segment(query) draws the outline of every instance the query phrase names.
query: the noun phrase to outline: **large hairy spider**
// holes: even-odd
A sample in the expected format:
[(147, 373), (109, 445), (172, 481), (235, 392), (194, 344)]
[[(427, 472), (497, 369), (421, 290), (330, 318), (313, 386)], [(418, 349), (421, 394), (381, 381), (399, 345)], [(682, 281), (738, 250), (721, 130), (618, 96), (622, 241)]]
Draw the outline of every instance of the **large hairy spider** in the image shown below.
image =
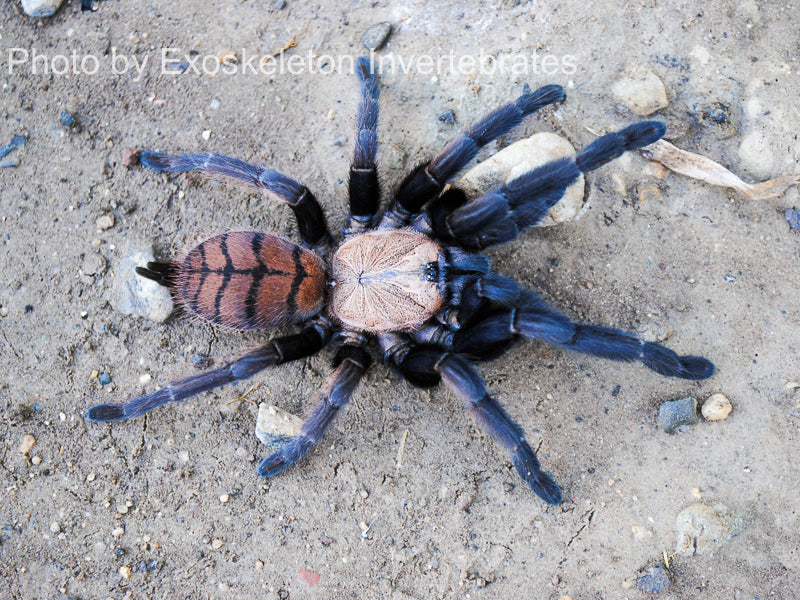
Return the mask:
[(569, 350), (620, 361), (638, 361), (662, 375), (698, 380), (713, 376), (715, 366), (704, 357), (682, 356), (663, 346), (611, 328), (573, 322), (512, 279), (490, 272), (489, 260), (479, 250), (514, 240), (524, 229), (537, 223), (581, 174), (597, 168), (626, 152), (653, 143), (666, 133), (662, 122), (641, 122), (597, 139), (574, 157), (560, 159), (522, 175), (471, 201), (456, 187), (443, 191), (446, 183), (476, 156), (480, 148), (517, 126), (527, 114), (564, 99), (563, 88), (550, 84), (500, 107), (458, 135), (437, 156), (415, 168), (400, 184), (389, 207), (380, 215), (380, 189), (376, 166), (379, 87), (369, 62), (363, 58), (356, 63), (361, 90), (353, 157), (349, 173), (350, 220), (342, 241), (334, 243), (318, 201), (306, 187), (280, 173), (214, 153), (174, 156), (153, 152), (142, 153), (141, 162), (156, 170), (174, 172), (196, 170), (245, 185), (288, 204), (294, 212), (304, 246), (255, 230), (226, 232), (207, 239), (178, 260), (150, 263), (136, 272), (167, 287), (185, 310), (212, 323), (244, 331), (299, 323), (300, 333), (276, 338), (227, 364), (169, 384), (156, 391), (121, 404), (99, 404), (87, 410), (89, 421), (111, 421), (135, 417), (168, 402), (182, 400), (222, 385), (249, 378), (265, 368), (316, 354), (331, 341), (334, 349), (333, 372), (298, 434), (259, 464), (260, 476), (274, 476), (302, 458), (323, 436), (338, 411), (346, 404), (371, 363), (370, 346), (378, 347), (383, 360), (416, 386), (429, 387), (443, 381), (491, 436), (508, 450), (518, 474), (546, 503), (559, 504), (562, 492), (551, 476), (543, 471), (520, 427), (488, 391), (473, 362), (498, 357), (520, 338), (541, 339)]

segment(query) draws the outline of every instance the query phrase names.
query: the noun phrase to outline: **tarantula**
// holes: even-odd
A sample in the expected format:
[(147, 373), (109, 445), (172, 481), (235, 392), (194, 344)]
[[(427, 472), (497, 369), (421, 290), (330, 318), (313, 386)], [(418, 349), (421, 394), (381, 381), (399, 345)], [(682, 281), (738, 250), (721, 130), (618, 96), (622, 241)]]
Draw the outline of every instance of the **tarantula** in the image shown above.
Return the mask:
[(380, 188), (376, 165), (379, 86), (368, 59), (360, 58), (355, 65), (361, 89), (353, 156), (349, 172), (349, 223), (342, 242), (334, 243), (319, 204), (309, 189), (277, 171), (255, 167), (240, 160), (213, 153), (177, 156), (145, 151), (140, 160), (153, 169), (170, 172), (200, 171), (210, 176), (231, 180), (289, 204), (295, 215), (303, 246), (261, 231), (234, 231), (216, 235), (194, 247), (182, 259), (150, 263), (136, 272), (168, 288), (183, 309), (211, 323), (244, 331), (298, 323), (301, 332), (276, 338), (229, 363), (176, 382), (122, 404), (98, 404), (87, 411), (89, 421), (112, 421), (139, 416), (158, 406), (251, 377), (267, 367), (314, 355), (332, 341), (334, 349), (333, 372), (298, 434), (261, 462), (257, 472), (266, 478), (277, 474), (302, 458), (323, 436), (338, 411), (348, 402), (371, 362), (370, 346), (378, 347), (384, 361), (417, 387), (429, 387), (443, 381), (480, 425), (509, 452), (519, 475), (546, 503), (560, 504), (561, 489), (541, 465), (519, 426), (489, 393), (473, 362), (498, 357), (520, 338), (541, 339), (566, 349), (619, 361), (639, 361), (661, 375), (697, 380), (713, 376), (715, 366), (704, 357), (680, 356), (666, 347), (611, 328), (572, 322), (514, 280), (492, 272), (482, 249), (514, 240), (524, 229), (538, 223), (582, 172), (591, 171), (629, 151), (654, 143), (666, 133), (662, 122), (640, 122), (597, 139), (572, 158), (562, 158), (524, 174), (473, 200), (447, 183), (489, 143), (518, 125), (526, 115), (566, 98), (561, 86), (547, 85), (497, 109), (460, 133), (438, 155), (414, 168), (401, 183), (387, 209), (380, 214)]

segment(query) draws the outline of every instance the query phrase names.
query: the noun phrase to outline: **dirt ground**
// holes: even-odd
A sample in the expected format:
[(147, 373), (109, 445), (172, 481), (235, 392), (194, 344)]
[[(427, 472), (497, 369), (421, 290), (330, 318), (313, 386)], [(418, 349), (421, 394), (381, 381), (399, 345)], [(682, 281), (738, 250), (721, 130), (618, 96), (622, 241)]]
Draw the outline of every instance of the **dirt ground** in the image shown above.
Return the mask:
[[(800, 467), (798, 461), (800, 314), (800, 235), (788, 226), (783, 210), (800, 205), (797, 187), (775, 200), (752, 201), (735, 192), (655, 170), (636, 153), (586, 176), (590, 209), (578, 220), (525, 233), (519, 241), (489, 252), (496, 271), (514, 276), (575, 319), (618, 326), (716, 363), (717, 375), (700, 383), (662, 378), (638, 364), (620, 364), (563, 352), (540, 343), (521, 343), (503, 358), (480, 367), (491, 389), (520, 423), (565, 493), (562, 505), (548, 507), (519, 480), (506, 453), (480, 431), (446, 389), (420, 392), (377, 363), (322, 443), (300, 465), (269, 481), (257, 477), (256, 466), (267, 451), (254, 436), (256, 408), (247, 401), (228, 403), (260, 383), (246, 398), (302, 414), (330, 371), (329, 353), (267, 371), (262, 376), (114, 425), (89, 424), (83, 414), (93, 404), (129, 398), (196, 371), (198, 361), (225, 361), (273, 334), (223, 331), (177, 316), (162, 324), (116, 312), (110, 298), (122, 251), (131, 239), (154, 244), (156, 256), (165, 259), (212, 232), (250, 227), (298, 239), (290, 210), (237, 188), (122, 165), (125, 147), (173, 152), (217, 151), (276, 168), (313, 189), (337, 232), (346, 217), (346, 181), (357, 92), (355, 77), (335, 61), (363, 54), (362, 36), (370, 26), (388, 20), (394, 31), (376, 57), (475, 57), (471, 67), (388, 69), (381, 75), (380, 169), (386, 196), (406, 172), (479, 116), (530, 87), (559, 82), (569, 94), (563, 107), (544, 110), (491, 149), (537, 131), (556, 131), (578, 146), (638, 120), (612, 93), (613, 84), (628, 73), (650, 70), (664, 82), (670, 105), (654, 115), (667, 123), (671, 142), (718, 161), (749, 181), (800, 172), (799, 17), (797, 6), (775, 2), (604, 2), (579, 0), (522, 2), (279, 2), (103, 1), (87, 13), (73, 0), (48, 20), (27, 19), (12, 1), (0, 7), (0, 145), (25, 134), (18, 166), (0, 169), (0, 484), (0, 596), (14, 599), (309, 598), (643, 598), (653, 595), (630, 583), (641, 568), (667, 558), (671, 585), (659, 598), (787, 599), (800, 597)], [(743, 522), (740, 533), (711, 555), (677, 555), (676, 515), (697, 501), (728, 506)], [(698, 422), (679, 435), (667, 435), (656, 420), (661, 402), (691, 395), (701, 402), (717, 391), (729, 396), (734, 412), (723, 422)], [(285, 46), (284, 67), (296, 55), (295, 72), (241, 72)], [(504, 56), (525, 56), (526, 70), (478, 68)], [(238, 72), (213, 74), (210, 66), (232, 51)], [(36, 440), (26, 455), (19, 451), (27, 434)], [(452, 108), (455, 124), (436, 116)]]

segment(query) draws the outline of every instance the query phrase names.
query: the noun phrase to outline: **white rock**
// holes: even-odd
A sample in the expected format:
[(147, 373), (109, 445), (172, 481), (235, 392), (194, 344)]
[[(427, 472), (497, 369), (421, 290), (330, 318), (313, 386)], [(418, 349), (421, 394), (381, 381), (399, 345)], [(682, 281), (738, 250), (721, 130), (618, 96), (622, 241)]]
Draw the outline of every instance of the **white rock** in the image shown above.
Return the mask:
[(62, 4), (63, 0), (22, 0), (21, 4), (24, 12), (29, 16), (40, 18), (52, 16)]
[(256, 435), (261, 442), (267, 445), (271, 445), (280, 442), (286, 438), (295, 436), (299, 433), (302, 425), (302, 419), (290, 413), (275, 406), (264, 403), (260, 403), (255, 431)]
[[(553, 133), (544, 132), (516, 142), (476, 165), (464, 174), (455, 184), (466, 192), (468, 197), (475, 198), (527, 172), (556, 159), (567, 157), (574, 157), (576, 153), (569, 141)], [(584, 204), (584, 178), (582, 174), (575, 183), (568, 187), (562, 199), (548, 211), (550, 213), (537, 225), (548, 226), (575, 218), (580, 212)]]
[(702, 415), (707, 420), (714, 421), (726, 419), (732, 410), (732, 406), (731, 403), (725, 395), (720, 393), (715, 393), (708, 398), (704, 403), (701, 410)]
[(754, 176), (762, 179), (771, 177), (774, 167), (775, 159), (765, 135), (760, 131), (754, 130), (744, 136), (740, 144), (738, 151), (742, 167)]
[(614, 95), (620, 100), (633, 112), (638, 115), (645, 116), (668, 106), (668, 102), (665, 87), (661, 81), (651, 70), (639, 77), (628, 77), (618, 80), (611, 89)]
[(712, 554), (736, 535), (741, 529), (744, 523), (743, 518), (736, 514), (723, 504), (714, 504), (694, 503), (679, 513), (676, 519), (676, 527), (678, 534), (676, 552), (684, 556), (690, 556), (698, 554)]
[(130, 242), (121, 263), (117, 268), (113, 301), (116, 309), (123, 314), (131, 314), (145, 317), (156, 322), (163, 322), (168, 318), (174, 308), (171, 296), (168, 290), (155, 282), (136, 274), (135, 269), (138, 266), (146, 267), (147, 262), (155, 260), (150, 245), (135, 241)]

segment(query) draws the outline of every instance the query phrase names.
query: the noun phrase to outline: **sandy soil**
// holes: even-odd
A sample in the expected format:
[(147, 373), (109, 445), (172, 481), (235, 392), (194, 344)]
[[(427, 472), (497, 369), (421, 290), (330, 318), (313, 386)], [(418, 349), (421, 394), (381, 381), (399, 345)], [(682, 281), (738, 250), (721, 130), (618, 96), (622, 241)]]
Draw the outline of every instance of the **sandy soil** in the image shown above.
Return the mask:
[[(128, 398), (195, 370), (196, 354), (225, 361), (271, 334), (237, 334), (176, 317), (162, 324), (117, 313), (109, 301), (122, 249), (131, 238), (152, 242), (163, 259), (207, 234), (231, 228), (256, 228), (298, 239), (289, 210), (241, 190), (121, 165), (125, 147), (169, 151), (218, 151), (279, 169), (314, 189), (337, 231), (346, 215), (346, 175), (357, 87), (350, 73), (309, 73), (308, 55), (360, 56), (362, 34), (372, 24), (389, 20), (395, 28), (380, 57), (526, 55), (530, 72), (387, 72), (381, 77), (381, 178), (388, 193), (408, 169), (443, 145), (460, 127), (530, 86), (561, 83), (570, 97), (560, 109), (532, 118), (502, 144), (536, 131), (557, 131), (578, 146), (637, 120), (611, 93), (612, 84), (629, 72), (649, 68), (665, 83), (670, 105), (655, 115), (667, 122), (673, 143), (713, 158), (750, 180), (799, 172), (798, 10), (785, 3), (711, 1), (699, 9), (686, 2), (488, 2), (321, 3), (223, 2), (99, 1), (95, 13), (82, 13), (74, 0), (45, 22), (26, 18), (8, 1), (0, 9), (0, 146), (19, 133), (28, 137), (17, 167), (0, 170), (0, 408), (0, 590), (7, 598), (574, 598), (643, 598), (649, 594), (625, 582), (650, 563), (669, 557), (671, 585), (662, 598), (800, 598), (798, 423), (798, 311), (800, 238), (785, 222), (783, 210), (800, 204), (797, 188), (775, 200), (759, 202), (673, 174), (659, 179), (639, 155), (629, 156), (588, 176), (589, 211), (577, 221), (527, 233), (517, 242), (490, 252), (496, 270), (514, 276), (575, 318), (622, 327), (716, 362), (717, 375), (701, 383), (663, 379), (639, 365), (619, 365), (527, 342), (481, 370), (496, 395), (524, 427), (567, 498), (559, 507), (547, 507), (517, 477), (505, 453), (464, 416), (454, 396), (441, 389), (421, 393), (379, 364), (372, 369), (353, 401), (321, 445), (298, 467), (266, 482), (254, 470), (265, 451), (253, 434), (256, 409), (246, 401), (225, 405), (250, 388), (249, 381), (114, 426), (88, 424), (82, 415), (91, 404)], [(745, 521), (741, 533), (710, 556), (676, 556), (676, 514), (699, 497), (702, 502), (725, 504)], [(331, 356), (324, 354), (265, 373), (248, 397), (301, 413), (325, 380)], [(305, 61), (298, 74), (162, 74), (160, 49), (174, 47), (177, 61), (235, 52), (239, 60), (268, 55), (297, 39), (285, 54)], [(700, 422), (677, 437), (664, 434), (656, 420), (660, 402), (692, 394), (701, 401), (716, 391), (728, 395), (735, 409), (725, 422)], [(147, 62), (141, 72), (112, 73), (113, 56)], [(555, 57), (556, 72), (534, 72), (533, 55)], [(716, 102), (725, 106), (727, 122), (718, 124), (703, 115)], [(76, 52), (78, 69), (64, 70), (52, 57)], [(79, 72), (87, 54), (98, 58), (98, 73)], [(114, 226), (98, 232), (97, 218), (113, 213)], [(12, 48), (46, 56), (35, 66)], [(18, 451), (26, 434), (37, 440), (27, 455)], [(447, 108), (457, 115), (455, 125), (436, 119)], [(60, 122), (65, 110), (79, 123), (70, 129)], [(111, 384), (102, 386), (91, 372), (110, 374)], [(458, 503), (475, 496), (467, 511)]]

